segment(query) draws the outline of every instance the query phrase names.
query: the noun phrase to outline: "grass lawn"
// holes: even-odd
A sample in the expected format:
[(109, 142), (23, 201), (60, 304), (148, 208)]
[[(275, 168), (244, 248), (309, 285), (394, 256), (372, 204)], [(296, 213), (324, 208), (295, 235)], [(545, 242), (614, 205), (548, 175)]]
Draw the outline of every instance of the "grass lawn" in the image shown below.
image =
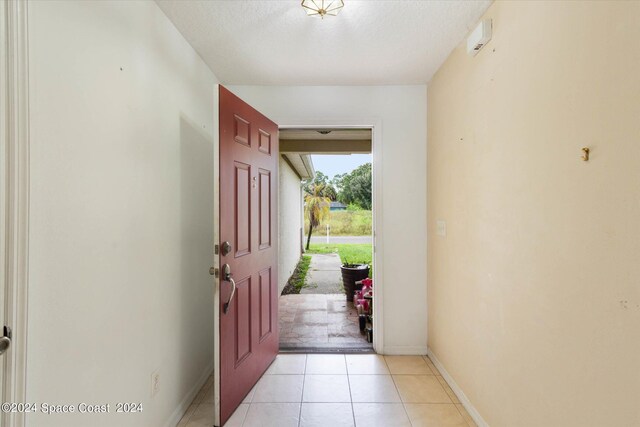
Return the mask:
[(338, 253), (343, 263), (360, 263), (369, 264), (371, 267), (370, 275), (371, 277), (373, 268), (372, 261), (372, 244), (317, 244), (312, 243), (309, 250), (305, 253), (310, 254), (317, 253), (315, 254)]
[[(330, 211), (328, 222), (330, 226), (330, 234), (336, 236), (350, 236), (371, 235), (372, 229), (372, 211), (368, 210), (363, 210), (359, 211)], [(312, 235), (318, 235), (322, 236), (326, 235), (326, 221), (314, 229)], [(305, 214), (305, 237), (308, 232), (308, 218)]]
[(296, 267), (293, 273), (289, 279), (283, 290), (281, 294), (283, 295), (290, 294), (299, 294), (301, 289), (305, 285), (307, 273), (310, 265), (311, 260), (311, 256), (307, 255), (303, 255)]

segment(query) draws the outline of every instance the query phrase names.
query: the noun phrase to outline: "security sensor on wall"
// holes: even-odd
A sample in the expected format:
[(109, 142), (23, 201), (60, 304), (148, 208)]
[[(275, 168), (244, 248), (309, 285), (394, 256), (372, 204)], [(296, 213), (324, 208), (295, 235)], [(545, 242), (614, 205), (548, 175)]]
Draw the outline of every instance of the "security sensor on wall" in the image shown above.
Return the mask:
[(479, 51), (491, 40), (492, 34), (492, 23), (491, 19), (482, 20), (469, 36), (467, 40), (467, 53), (471, 56), (476, 56)]

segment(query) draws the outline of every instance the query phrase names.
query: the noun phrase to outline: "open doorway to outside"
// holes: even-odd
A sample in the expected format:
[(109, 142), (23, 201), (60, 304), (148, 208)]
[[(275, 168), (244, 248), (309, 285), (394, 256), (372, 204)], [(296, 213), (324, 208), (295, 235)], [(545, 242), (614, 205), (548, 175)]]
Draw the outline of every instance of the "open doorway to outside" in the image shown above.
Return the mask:
[(373, 266), (372, 128), (330, 128), (324, 127), (315, 129), (280, 129), (279, 234), (279, 269), (280, 273), (279, 322), (281, 351), (346, 351), (373, 351)]

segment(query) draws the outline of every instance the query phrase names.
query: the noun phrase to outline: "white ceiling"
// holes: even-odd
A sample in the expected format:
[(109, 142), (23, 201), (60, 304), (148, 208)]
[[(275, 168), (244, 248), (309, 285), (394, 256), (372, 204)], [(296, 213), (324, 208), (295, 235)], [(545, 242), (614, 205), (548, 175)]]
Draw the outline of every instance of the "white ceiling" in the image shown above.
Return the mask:
[(161, 8), (224, 84), (263, 85), (353, 85), (420, 84), (427, 83), (452, 50), (461, 42), (490, 4), (491, 0), (465, 1), (345, 0), (345, 6), (338, 16), (321, 19), (306, 16), (298, 0), (237, 0), (215, 1), (187, 0), (156, 0)]

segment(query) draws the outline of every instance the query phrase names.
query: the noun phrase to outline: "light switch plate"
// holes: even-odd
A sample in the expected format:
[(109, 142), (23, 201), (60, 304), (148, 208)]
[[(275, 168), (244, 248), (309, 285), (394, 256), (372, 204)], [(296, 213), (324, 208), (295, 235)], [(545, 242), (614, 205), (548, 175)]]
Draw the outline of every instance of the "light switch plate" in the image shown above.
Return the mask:
[(439, 236), (446, 236), (446, 222), (443, 220), (437, 220), (437, 225), (436, 234)]

